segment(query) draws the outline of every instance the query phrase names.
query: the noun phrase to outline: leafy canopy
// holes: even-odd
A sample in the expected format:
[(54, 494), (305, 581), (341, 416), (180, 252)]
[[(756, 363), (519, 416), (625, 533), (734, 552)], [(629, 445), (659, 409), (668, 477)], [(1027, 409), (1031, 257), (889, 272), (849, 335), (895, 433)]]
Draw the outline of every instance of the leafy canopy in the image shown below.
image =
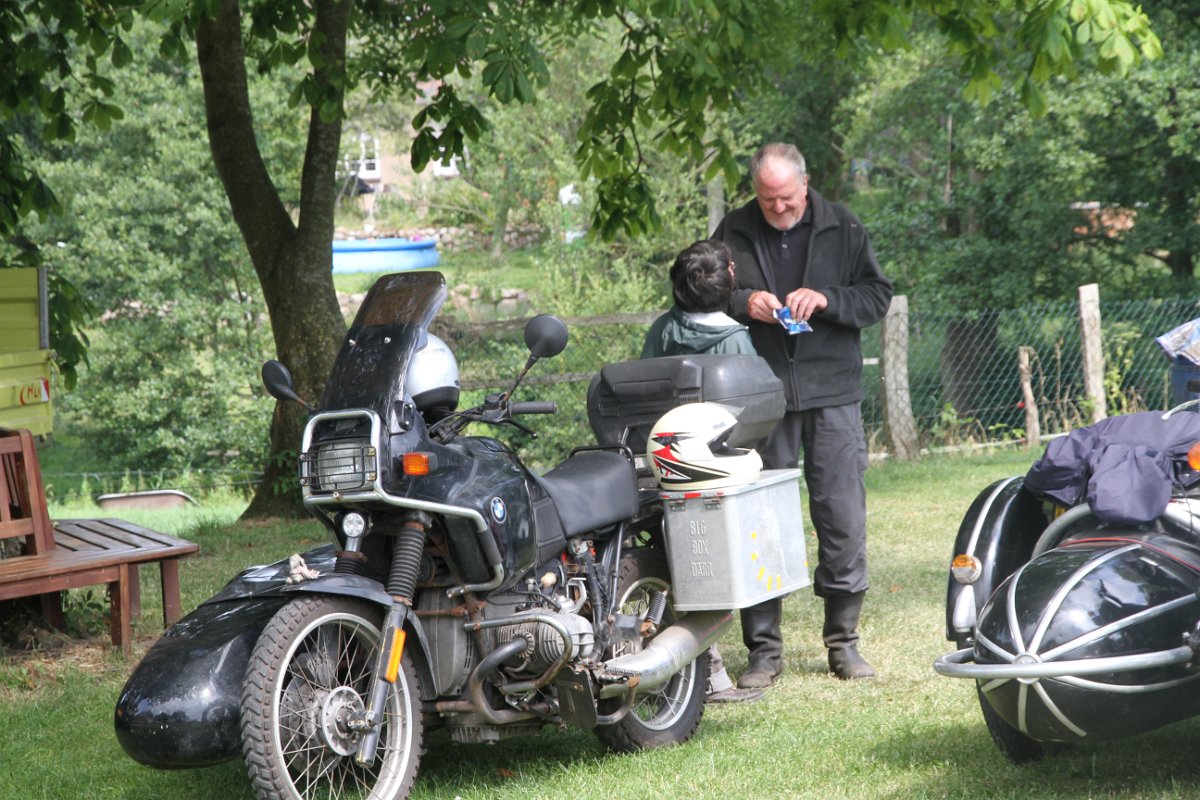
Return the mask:
[[(861, 47), (907, 48), (916, 20), (929, 19), (944, 31), (959, 61), (967, 98), (986, 103), (1006, 80), (1017, 84), (1023, 102), (1037, 113), (1046, 109), (1042, 87), (1052, 75), (1074, 73), (1086, 50), (1102, 70), (1123, 72), (1141, 58), (1156, 58), (1162, 49), (1141, 7), (1125, 0), (878, 0), (849, 4), (828, 0), (787, 3), (777, 0), (580, 0), (565, 6), (542, 0), (357, 0), (352, 8), (350, 56), (344, 66), (324, 62), (321, 4), (282, 0), (243, 0), (241, 6), (248, 18), (247, 49), (261, 71), (302, 63), (327, 73), (318, 81), (312, 71), (294, 83), (291, 102), (311, 105), (326, 121), (341, 117), (344, 93), (363, 83), (377, 97), (434, 91), (429, 103), (414, 121), (413, 166), (419, 170), (430, 161), (462, 154), (466, 141), (477, 138), (488, 124), (480, 108), (443, 78), (478, 74), (490, 97), (501, 103), (533, 101), (550, 76), (542, 53), (549, 42), (587, 36), (602, 22), (621, 26), (621, 53), (587, 93), (588, 105), (574, 155), (584, 174), (598, 179), (594, 227), (607, 237), (645, 232), (660, 222), (644, 169), (647, 145), (686, 155), (732, 185), (740, 172), (731, 147), (708, 127), (709, 113), (737, 105), (755, 94), (772, 54), (815, 21), (831, 26), (842, 54)], [(101, 66), (125, 67), (134, 59), (127, 35), (138, 12), (171, 25), (160, 46), (162, 55), (183, 57), (196, 23), (219, 7), (222, 0), (152, 0), (138, 7), (107, 0), (15, 0), (0, 9), (0, 235), (10, 237), (23, 215), (53, 209), (55, 196), (30, 163), (14, 132), (21, 129), (49, 140), (72, 140), (80, 122), (106, 128), (124, 114), (113, 100), (114, 81)], [(1020, 74), (1006, 74), (1012, 50), (1025, 55)]]

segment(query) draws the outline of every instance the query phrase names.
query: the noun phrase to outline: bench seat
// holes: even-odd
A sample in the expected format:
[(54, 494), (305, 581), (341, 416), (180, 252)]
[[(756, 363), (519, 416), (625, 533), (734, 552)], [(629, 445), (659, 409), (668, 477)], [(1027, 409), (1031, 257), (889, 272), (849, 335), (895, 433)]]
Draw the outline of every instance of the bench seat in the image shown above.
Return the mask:
[(140, 614), (140, 583), (138, 569), (142, 564), (160, 564), (164, 624), (168, 626), (181, 617), (178, 559), (198, 552), (199, 545), (119, 519), (74, 519), (54, 521), (49, 520), (33, 440), (27, 431), (11, 432), (0, 430), (0, 537), (25, 538), (25, 553), (0, 559), (0, 601), (40, 595), (46, 620), (60, 629), (63, 625), (61, 594), (62, 590), (107, 584), (110, 604), (110, 631), (113, 644), (126, 652), (131, 648), (133, 617)]

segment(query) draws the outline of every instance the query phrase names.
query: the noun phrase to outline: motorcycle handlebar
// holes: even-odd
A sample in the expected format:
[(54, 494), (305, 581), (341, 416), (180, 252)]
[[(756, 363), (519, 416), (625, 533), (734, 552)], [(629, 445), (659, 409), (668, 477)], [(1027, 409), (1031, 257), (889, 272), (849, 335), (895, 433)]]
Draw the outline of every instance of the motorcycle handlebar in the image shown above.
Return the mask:
[(509, 410), (512, 415), (533, 414), (553, 414), (557, 413), (558, 407), (556, 402), (550, 401), (525, 401), (523, 402), (512, 402), (509, 406)]

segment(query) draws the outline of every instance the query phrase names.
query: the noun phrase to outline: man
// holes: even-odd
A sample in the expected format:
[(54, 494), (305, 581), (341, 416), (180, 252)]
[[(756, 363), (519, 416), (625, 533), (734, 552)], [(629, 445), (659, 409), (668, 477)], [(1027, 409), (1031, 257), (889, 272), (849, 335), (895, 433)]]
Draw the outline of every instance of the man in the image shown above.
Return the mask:
[[(861, 329), (881, 321), (888, 310), (893, 286), (882, 273), (863, 226), (848, 209), (828, 201), (809, 187), (804, 158), (792, 144), (766, 144), (752, 157), (749, 170), (757, 197), (725, 217), (712, 236), (729, 244), (738, 268), (730, 313), (749, 326), (754, 347), (785, 385), (787, 413), (760, 451), (766, 468), (795, 468), (801, 448), (811, 517), (818, 537), (818, 556), (813, 589), (825, 602), (824, 638), (831, 672), (841, 680), (874, 677), (874, 669), (858, 651), (858, 622), (867, 587), (865, 474), (867, 451), (861, 416), (862, 385)], [(749, 667), (737, 683), (742, 688), (768, 688), (782, 670), (781, 597), (741, 611), (743, 639), (749, 651)], [(773, 314), (786, 306), (795, 320), (808, 321), (812, 331), (789, 335)]]

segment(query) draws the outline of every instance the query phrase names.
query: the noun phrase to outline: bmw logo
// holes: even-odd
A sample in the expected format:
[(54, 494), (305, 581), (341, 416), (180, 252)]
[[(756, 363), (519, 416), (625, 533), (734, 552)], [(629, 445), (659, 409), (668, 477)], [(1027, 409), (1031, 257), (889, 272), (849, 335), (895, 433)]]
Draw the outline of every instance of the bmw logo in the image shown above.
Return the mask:
[(506, 506), (503, 500), (499, 497), (493, 497), (490, 504), (490, 508), (493, 518), (498, 522), (502, 522), (505, 520), (507, 513)]

